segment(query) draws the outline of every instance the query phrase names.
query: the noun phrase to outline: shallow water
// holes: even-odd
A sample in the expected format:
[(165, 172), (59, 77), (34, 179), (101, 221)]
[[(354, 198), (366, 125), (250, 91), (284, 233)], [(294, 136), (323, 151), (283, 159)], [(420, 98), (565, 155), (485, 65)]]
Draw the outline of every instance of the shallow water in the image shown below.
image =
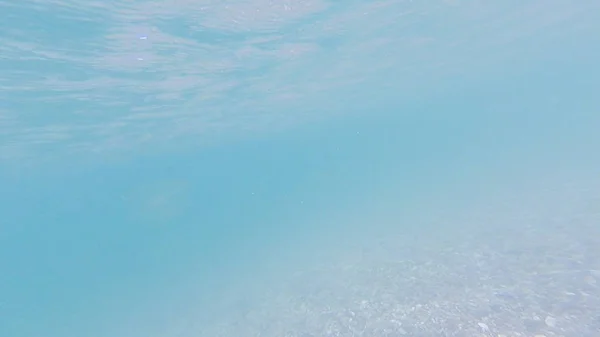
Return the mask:
[(0, 336), (443, 336), (536, 336), (595, 336), (600, 328), (600, 231), (599, 220), (600, 180), (599, 86), (600, 6), (562, 1), (504, 1), (501, 5), (467, 1), (387, 1), (334, 3), (325, 1), (131, 2), (32, 1), (20, 3), (0, 0), (4, 20), (0, 20), (0, 241)]

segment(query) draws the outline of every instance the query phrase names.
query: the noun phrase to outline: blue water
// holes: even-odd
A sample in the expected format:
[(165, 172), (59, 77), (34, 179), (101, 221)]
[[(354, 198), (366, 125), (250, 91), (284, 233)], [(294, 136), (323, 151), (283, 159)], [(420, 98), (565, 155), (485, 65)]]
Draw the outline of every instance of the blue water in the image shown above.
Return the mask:
[[(228, 288), (261, 283), (264, 277), (321, 263), (333, 246), (380, 230), (413, 231), (409, 223), (377, 222), (408, 212), (427, 212), (430, 200), (447, 205), (480, 198), (495, 188), (548, 177), (593, 177), (600, 173), (600, 67), (600, 6), (592, 2), (540, 1), (506, 1), (490, 4), (477, 1), (243, 1), (148, 1), (0, 0), (0, 337), (43, 336), (176, 336), (170, 329), (183, 316), (209, 321)], [(197, 335), (184, 329), (178, 336)]]

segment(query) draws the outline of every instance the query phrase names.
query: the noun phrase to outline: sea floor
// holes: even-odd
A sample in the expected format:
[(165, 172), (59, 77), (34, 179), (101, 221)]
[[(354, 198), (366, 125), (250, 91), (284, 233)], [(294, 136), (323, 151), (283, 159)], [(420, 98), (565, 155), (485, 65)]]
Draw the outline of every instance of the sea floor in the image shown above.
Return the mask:
[(380, 227), (358, 239), (349, 239), (318, 259), (281, 273), (258, 286), (241, 287), (229, 295), (227, 303), (221, 306), (224, 314), (218, 319), (200, 324), (186, 323), (185, 331), (195, 330), (201, 336), (260, 336), (273, 337), (344, 336), (435, 337), (450, 336), (539, 337), (543, 336), (600, 337), (600, 194), (597, 185), (566, 184), (559, 187), (534, 189), (532, 193), (498, 198), (488, 204), (484, 201), (457, 211), (439, 212), (412, 218), (412, 230), (403, 232), (401, 224), (408, 219), (399, 217), (397, 226)]

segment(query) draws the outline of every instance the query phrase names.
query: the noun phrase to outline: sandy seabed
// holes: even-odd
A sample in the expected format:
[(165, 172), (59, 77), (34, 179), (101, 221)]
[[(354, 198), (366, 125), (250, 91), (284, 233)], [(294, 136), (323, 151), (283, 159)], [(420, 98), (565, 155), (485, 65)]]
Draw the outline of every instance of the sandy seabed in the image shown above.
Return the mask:
[(535, 193), (496, 200), (487, 204), (483, 202), (467, 210), (442, 212), (418, 218), (421, 225), (410, 231), (390, 230), (364, 236), (362, 240), (350, 240), (316, 263), (298, 269), (254, 289), (251, 295), (242, 289), (232, 294), (221, 319), (197, 325), (194, 330), (201, 336), (228, 337), (309, 337), (326, 336), (437, 337), (450, 336), (539, 337), (543, 336), (600, 337), (600, 193), (596, 186), (565, 185), (548, 191), (539, 188)]

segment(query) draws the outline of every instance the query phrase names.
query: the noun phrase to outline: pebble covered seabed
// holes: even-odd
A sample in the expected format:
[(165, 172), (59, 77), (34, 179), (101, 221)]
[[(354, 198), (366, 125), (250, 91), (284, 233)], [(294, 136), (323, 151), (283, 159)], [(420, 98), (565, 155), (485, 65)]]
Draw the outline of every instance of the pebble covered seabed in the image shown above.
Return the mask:
[(422, 223), (411, 230), (378, 232), (361, 240), (352, 240), (310, 267), (303, 267), (266, 285), (249, 295), (243, 287), (236, 293), (232, 293), (223, 318), (196, 326), (201, 336), (245, 336), (290, 337), (329, 336), (434, 337), (449, 336), (540, 337), (544, 336), (587, 337), (600, 337), (600, 193), (597, 185), (584, 187), (565, 185), (552, 191), (539, 189), (527, 196), (521, 195), (473, 205), (471, 211), (467, 207), (458, 212), (437, 210), (414, 221)]

